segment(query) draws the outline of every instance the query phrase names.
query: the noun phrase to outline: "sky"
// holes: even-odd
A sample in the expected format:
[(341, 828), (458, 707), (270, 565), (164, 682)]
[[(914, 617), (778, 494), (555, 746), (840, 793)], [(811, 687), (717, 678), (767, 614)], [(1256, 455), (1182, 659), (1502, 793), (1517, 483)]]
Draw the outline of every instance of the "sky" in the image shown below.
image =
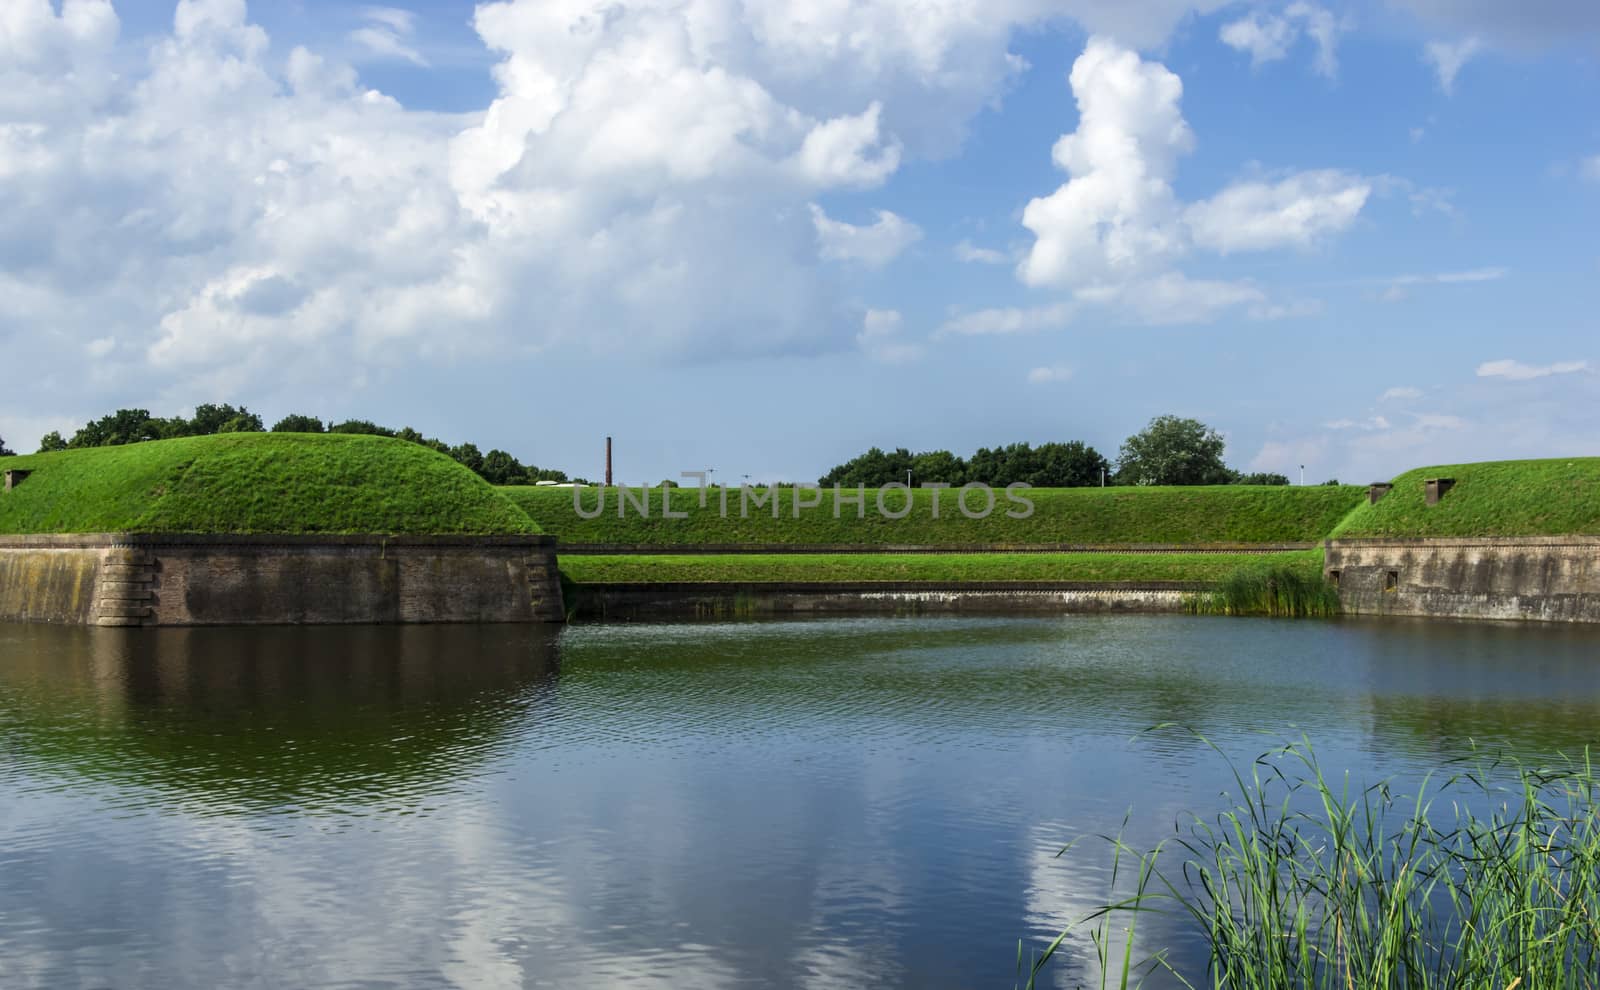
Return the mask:
[(0, 31), (0, 434), (16, 450), (123, 406), (174, 416), (207, 401), (244, 404), (271, 422), (288, 413), (375, 420), (594, 478), (602, 472), (604, 436), (615, 436), (618, 481), (641, 482), (712, 468), (717, 479), (809, 480), (870, 446), (971, 451), (1004, 443), (1084, 440), (1108, 455), (1157, 414), (1194, 416), (1224, 433), (1232, 467), (1362, 483), (1430, 463), (1600, 454), (1600, 3), (1589, 0), (1376, 0), (1344, 4), (1142, 0), (519, 0), (378, 6), (302, 0), (2, 0)]

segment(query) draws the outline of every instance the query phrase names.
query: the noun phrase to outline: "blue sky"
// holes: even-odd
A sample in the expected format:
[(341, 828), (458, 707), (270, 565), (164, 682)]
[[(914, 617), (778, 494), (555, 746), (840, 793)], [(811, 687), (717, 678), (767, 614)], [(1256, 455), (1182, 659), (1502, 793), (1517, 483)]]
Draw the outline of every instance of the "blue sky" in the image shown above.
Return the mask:
[(815, 0), (533, 0), (376, 6), (284, 2), (13, 0), (0, 18), (0, 351), (10, 372), (0, 400), (0, 434), (16, 449), (121, 405), (172, 414), (206, 401), (242, 402), (266, 415), (360, 416), (511, 451), (528, 462), (596, 476), (604, 435), (616, 436), (620, 478), (638, 482), (711, 466), (724, 478), (809, 479), (870, 445), (971, 450), (1010, 441), (1087, 440), (1107, 454), (1155, 414), (1195, 415), (1226, 433), (1235, 467), (1365, 482), (1420, 464), (1506, 457), (1600, 454), (1600, 348), (1600, 8), (1587, 0), (1402, 0), (1349, 4), (1085, 0)]

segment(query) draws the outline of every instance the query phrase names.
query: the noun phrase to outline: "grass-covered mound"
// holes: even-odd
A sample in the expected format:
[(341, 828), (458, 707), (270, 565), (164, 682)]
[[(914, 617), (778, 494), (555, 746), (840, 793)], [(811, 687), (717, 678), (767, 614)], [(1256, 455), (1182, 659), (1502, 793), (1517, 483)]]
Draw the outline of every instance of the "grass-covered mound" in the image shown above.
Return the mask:
[(1158, 554), (1077, 553), (861, 554), (609, 555), (599, 556), (569, 555), (561, 558), (562, 574), (575, 584), (693, 582), (741, 583), (762, 582), (1145, 582), (1149, 581), (1218, 582), (1237, 572), (1271, 567), (1309, 574), (1320, 580), (1321, 551), (1295, 551), (1263, 555), (1162, 553)]
[(0, 534), (33, 534), (111, 532), (229, 534), (515, 534), (539, 532), (526, 516), (487, 483), (445, 455), (405, 441), (371, 436), (274, 434), (222, 434), (0, 459), (0, 471), (19, 469), (33, 472), (15, 490), (0, 495)]
[[(1279, 487), (1259, 486), (1199, 486), (1059, 489), (1033, 489), (1025, 494), (1036, 506), (1030, 519), (1008, 519), (1005, 492), (996, 491), (996, 509), (985, 519), (968, 519), (956, 508), (956, 491), (941, 492), (939, 519), (932, 519), (933, 491), (917, 490), (912, 511), (902, 520), (885, 519), (878, 514), (874, 491), (867, 492), (866, 518), (857, 518), (855, 507), (846, 503), (835, 520), (832, 489), (822, 490), (822, 505), (793, 514), (793, 489), (781, 489), (781, 513), (774, 519), (770, 506), (750, 509), (749, 518), (740, 518), (740, 490), (728, 489), (728, 517), (721, 517), (719, 493), (711, 491), (706, 509), (699, 508), (700, 489), (672, 490), (672, 509), (689, 513), (686, 519), (663, 519), (661, 490), (650, 491), (650, 518), (641, 518), (631, 503), (618, 519), (618, 492), (608, 489), (604, 514), (589, 521), (576, 514), (572, 489), (520, 487), (502, 488), (542, 529), (566, 542), (665, 545), (756, 543), (857, 545), (862, 546), (992, 544), (1019, 546), (1053, 543), (1112, 544), (1191, 544), (1309, 542), (1320, 540), (1364, 498), (1364, 489), (1354, 486)], [(597, 505), (597, 489), (578, 490), (586, 512)], [(903, 506), (904, 492), (891, 491), (884, 500), (890, 512)], [(980, 512), (984, 501), (974, 492), (967, 505)]]
[[(1490, 462), (1425, 467), (1403, 473), (1393, 480), (1394, 488), (1374, 505), (1363, 503), (1334, 530), (1335, 537), (1453, 537), (1600, 534), (1600, 457)], [(1432, 478), (1455, 478), (1455, 484), (1434, 507), (1425, 505), (1424, 480)]]

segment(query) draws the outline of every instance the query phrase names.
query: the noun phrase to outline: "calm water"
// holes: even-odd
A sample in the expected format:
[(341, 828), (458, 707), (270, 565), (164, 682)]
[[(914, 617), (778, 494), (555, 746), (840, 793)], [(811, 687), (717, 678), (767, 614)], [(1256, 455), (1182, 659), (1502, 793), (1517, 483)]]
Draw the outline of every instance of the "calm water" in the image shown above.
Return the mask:
[[(1600, 636), (1595, 631), (1464, 624), (1284, 622), (1176, 617), (1072, 617), (1052, 619), (909, 618), (771, 623), (581, 626), (553, 632), (512, 627), (112, 631), (0, 625), (0, 986), (1011, 987), (1018, 937), (1041, 944), (1106, 894), (1108, 861), (1098, 847), (1053, 855), (1076, 835), (1114, 830), (1132, 808), (1131, 838), (1154, 842), (1185, 811), (1218, 808), (1227, 768), (1190, 736), (1144, 728), (1182, 721), (1243, 759), (1306, 732), (1328, 765), (1361, 781), (1414, 776), (1478, 742), (1540, 755), (1600, 741)], [(1051, 976), (1067, 987), (1094, 973), (1080, 940)]]

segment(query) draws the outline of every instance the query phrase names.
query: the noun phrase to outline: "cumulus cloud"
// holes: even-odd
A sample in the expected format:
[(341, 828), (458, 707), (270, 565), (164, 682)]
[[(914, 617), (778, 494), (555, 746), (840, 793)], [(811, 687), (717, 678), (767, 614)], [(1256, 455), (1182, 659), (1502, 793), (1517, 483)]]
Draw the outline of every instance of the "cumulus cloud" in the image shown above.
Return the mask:
[(1063, 327), (1071, 320), (1075, 308), (1066, 302), (1028, 308), (1009, 307), (984, 309), (952, 317), (940, 327), (940, 333), (972, 336), (1024, 334)]
[(921, 229), (888, 210), (877, 210), (875, 221), (869, 225), (855, 225), (829, 218), (821, 207), (812, 204), (810, 209), (821, 258), (832, 261), (858, 262), (872, 268), (883, 267), (921, 237)]
[(1054, 144), (1052, 159), (1070, 178), (1053, 193), (1028, 202), (1021, 220), (1036, 238), (1017, 270), (1026, 285), (1071, 290), (1079, 300), (1111, 305), (1145, 323), (1204, 322), (1233, 307), (1249, 305), (1262, 319), (1304, 315), (1316, 304), (1275, 303), (1250, 283), (1190, 279), (1172, 266), (1196, 247), (1225, 254), (1237, 251), (1308, 247), (1351, 226), (1374, 189), (1369, 180), (1333, 169), (1293, 173), (1273, 181), (1236, 182), (1208, 200), (1184, 205), (1172, 189), (1178, 162), (1193, 147), (1194, 137), (1181, 113), (1182, 82), (1174, 73), (1105, 38), (1091, 38), (1068, 79), (1079, 106), (1079, 128)]
[(1220, 40), (1231, 48), (1250, 55), (1254, 67), (1285, 58), (1293, 46), (1303, 36), (1312, 40), (1316, 47), (1314, 66), (1318, 73), (1330, 78), (1338, 74), (1337, 49), (1339, 39), (1346, 29), (1344, 24), (1324, 8), (1307, 2), (1293, 2), (1278, 13), (1257, 10), (1238, 20), (1224, 24), (1219, 33)]
[[(859, 311), (842, 303), (835, 260), (881, 266), (920, 236), (915, 224), (884, 211), (862, 227), (808, 209), (832, 191), (881, 186), (910, 158), (954, 151), (972, 115), (1002, 93), (1024, 64), (1006, 48), (1014, 27), (1064, 13), (1113, 27), (1121, 19), (1168, 31), (1191, 6), (1171, 1), (1137, 19), (1087, 1), (1048, 8), (1032, 0), (855, 0), (809, 5), (516, 0), (478, 5), (472, 25), (494, 59), (494, 100), (479, 113), (418, 113), (363, 85), (353, 68), (306, 48), (278, 49), (237, 0), (181, 0), (167, 30), (124, 42), (108, 0), (7, 0), (0, 21), (0, 325), (51, 330), (24, 335), (7, 357), (45, 369), (107, 338), (118, 342), (99, 356), (148, 393), (210, 382), (309, 381), (349, 381), (365, 369), (418, 360), (567, 349), (685, 359), (849, 349), (859, 331)], [(415, 18), (403, 9), (364, 8), (354, 41), (369, 55), (421, 63)]]
[(1421, 398), (1423, 394), (1421, 389), (1410, 386), (1398, 386), (1387, 389), (1379, 398), (1379, 402), (1398, 401), (1407, 401)]
[(1179, 222), (1180, 211), (1170, 183), (1179, 157), (1193, 148), (1194, 138), (1180, 111), (1182, 80), (1162, 65), (1143, 61), (1137, 54), (1105, 38), (1092, 38), (1068, 76), (1080, 110), (1078, 130), (1059, 138), (1051, 152), (1054, 163), (1071, 177), (1052, 194), (1028, 202), (1021, 221), (1037, 238), (1019, 269), (1026, 284), (1075, 286), (1136, 276), (1183, 252), (1183, 235)]
[(1591, 370), (1589, 361), (1583, 360), (1558, 362), (1546, 365), (1531, 365), (1511, 359), (1503, 359), (1481, 363), (1477, 369), (1476, 376), (1484, 378), (1502, 378), (1514, 381), (1521, 381), (1560, 375), (1587, 372)]
[(1190, 206), (1185, 215), (1195, 243), (1225, 254), (1237, 251), (1310, 246), (1318, 239), (1348, 229), (1365, 205), (1372, 191), (1371, 183), (1361, 177), (1334, 170), (1302, 172), (1275, 183), (1249, 182), (1234, 184), (1210, 199)]

